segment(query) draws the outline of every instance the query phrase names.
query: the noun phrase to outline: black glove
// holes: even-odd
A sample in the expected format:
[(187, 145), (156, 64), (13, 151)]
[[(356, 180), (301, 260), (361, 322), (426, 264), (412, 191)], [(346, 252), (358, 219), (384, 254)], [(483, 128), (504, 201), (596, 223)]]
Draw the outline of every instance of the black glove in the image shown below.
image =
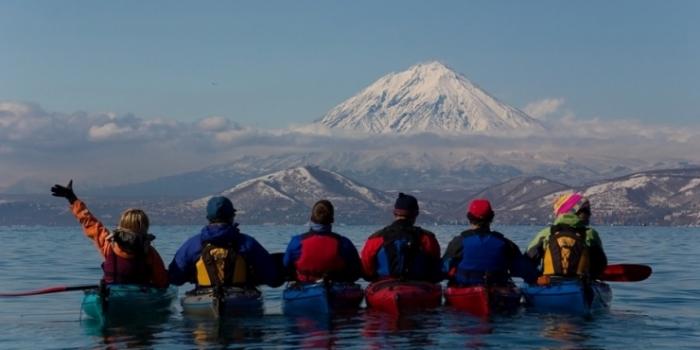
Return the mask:
[(56, 184), (51, 188), (51, 191), (53, 196), (66, 198), (69, 202), (71, 204), (77, 200), (77, 197), (74, 192), (72, 188), (72, 178), (66, 187)]

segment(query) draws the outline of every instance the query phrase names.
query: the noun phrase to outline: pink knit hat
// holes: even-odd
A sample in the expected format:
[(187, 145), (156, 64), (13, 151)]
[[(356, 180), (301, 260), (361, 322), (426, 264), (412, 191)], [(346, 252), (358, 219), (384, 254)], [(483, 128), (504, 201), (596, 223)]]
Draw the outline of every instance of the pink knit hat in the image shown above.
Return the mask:
[(588, 199), (581, 194), (582, 193), (572, 192), (573, 193), (568, 193), (561, 196), (554, 202), (553, 206), (555, 217), (569, 212), (574, 213), (578, 212), (582, 208), (588, 205), (590, 205)]

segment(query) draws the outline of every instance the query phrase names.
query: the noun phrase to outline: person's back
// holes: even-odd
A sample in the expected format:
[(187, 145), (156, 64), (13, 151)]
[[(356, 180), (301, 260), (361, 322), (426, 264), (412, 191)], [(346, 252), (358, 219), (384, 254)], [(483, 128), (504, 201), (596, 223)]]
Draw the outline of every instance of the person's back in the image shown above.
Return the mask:
[(537, 272), (530, 262), (521, 254), (519, 248), (502, 234), (491, 230), (490, 225), (494, 217), (494, 213), (489, 202), (484, 199), (476, 199), (470, 203), (467, 214), (471, 227), (454, 238), (449, 244), (443, 257), (443, 272), (447, 275), (450, 285), (464, 286), (473, 285), (506, 285), (511, 283), (511, 276), (521, 277), (527, 282), (534, 282), (537, 276)]
[(207, 204), (207, 217), (209, 224), (202, 228), (199, 234), (192, 236), (179, 248), (169, 266), (168, 275), (172, 284), (181, 285), (187, 282), (194, 283), (197, 289), (216, 287), (231, 287), (235, 286), (249, 288), (262, 284), (277, 285), (279, 279), (277, 269), (270, 255), (254, 238), (240, 232), (237, 224), (233, 222), (235, 211), (231, 202), (226, 197), (212, 197)]
[(590, 202), (579, 193), (570, 193), (561, 196), (554, 202), (554, 211), (555, 219), (552, 225), (540, 231), (529, 244), (527, 250), (527, 255), (535, 264), (539, 265), (542, 275), (547, 276), (572, 277), (588, 277), (594, 279), (600, 275), (607, 265), (607, 260), (598, 232), (587, 226), (590, 215)]
[(312, 224), (308, 232), (293, 237), (289, 243), (283, 259), (283, 263), (287, 271), (293, 271), (295, 280), (299, 282), (314, 282), (320, 280), (326, 280), (344, 282), (355, 282), (360, 276), (360, 263), (358, 254), (356, 249), (350, 240), (332, 231), (332, 224), (334, 220), (334, 208), (328, 200), (320, 200), (313, 206), (310, 220)]
[(72, 188), (72, 179), (67, 186), (55, 185), (50, 189), (53, 196), (66, 198), (70, 203), (71, 211), (80, 223), (86, 236), (94, 242), (104, 259), (102, 266), (103, 274), (102, 281), (106, 284), (135, 284), (163, 288), (168, 286), (168, 277), (162, 259), (155, 248), (149, 243), (156, 237), (148, 233), (149, 223), (147, 215), (141, 209), (127, 209), (121, 215), (118, 227), (111, 232), (90, 212), (84, 202), (77, 198)]
[(390, 225), (371, 235), (367, 240), (362, 250), (361, 257), (364, 278), (369, 281), (389, 278), (434, 282), (442, 280), (440, 265), (440, 247), (433, 233), (414, 225), (419, 210), (416, 197), (400, 193), (395, 205), (394, 212), (395, 221)]

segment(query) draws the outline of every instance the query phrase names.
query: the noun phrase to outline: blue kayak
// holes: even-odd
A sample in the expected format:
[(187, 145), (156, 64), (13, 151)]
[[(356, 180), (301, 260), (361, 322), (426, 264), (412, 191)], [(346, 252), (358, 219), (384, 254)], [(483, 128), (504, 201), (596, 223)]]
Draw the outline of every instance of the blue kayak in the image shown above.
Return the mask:
[(263, 301), (262, 294), (258, 289), (250, 288), (229, 287), (224, 289), (223, 294), (219, 298), (214, 295), (213, 289), (209, 288), (203, 289), (197, 289), (186, 293), (185, 297), (181, 298), (181, 304), (186, 315), (196, 316), (213, 317), (213, 318), (258, 315), (263, 314)]
[(299, 283), (295, 282), (288, 285), (283, 292), (283, 310), (285, 314), (295, 315), (304, 314), (310, 315), (325, 314), (330, 314), (339, 312), (356, 310), (360, 305), (364, 296), (363, 290), (359, 284), (353, 283), (341, 283), (337, 282), (327, 283), (323, 282), (315, 283)]
[(172, 303), (177, 297), (178, 289), (173, 286), (166, 288), (161, 288), (145, 287), (141, 285), (121, 284), (115, 284), (100, 288), (86, 290), (81, 306), (83, 311), (90, 317), (102, 323), (109, 321), (120, 320), (128, 320), (136, 318), (142, 318), (146, 315), (155, 315), (170, 312)]
[(612, 300), (612, 291), (609, 285), (603, 282), (596, 281), (590, 282), (587, 286), (580, 279), (552, 279), (551, 283), (547, 285), (526, 285), (522, 286), (521, 290), (527, 305), (530, 309), (541, 312), (568, 313), (582, 315), (588, 315), (595, 311), (608, 309)]

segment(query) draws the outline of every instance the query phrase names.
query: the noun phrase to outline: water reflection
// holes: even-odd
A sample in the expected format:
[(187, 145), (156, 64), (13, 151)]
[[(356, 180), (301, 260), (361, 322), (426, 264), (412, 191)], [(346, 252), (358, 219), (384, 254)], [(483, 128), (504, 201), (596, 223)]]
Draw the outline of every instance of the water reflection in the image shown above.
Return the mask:
[(269, 327), (270, 321), (258, 316), (241, 318), (232, 318), (220, 320), (209, 318), (196, 318), (186, 317), (183, 321), (184, 325), (181, 329), (189, 331), (184, 337), (187, 341), (187, 344), (199, 349), (208, 348), (214, 346), (225, 346), (233, 344), (242, 345), (260, 344), (265, 341), (266, 332)]
[(546, 315), (543, 320), (541, 335), (543, 338), (553, 340), (559, 343), (561, 347), (566, 349), (575, 348), (579, 348), (584, 344), (588, 342), (592, 337), (589, 333), (586, 324), (592, 321), (581, 318), (574, 318), (564, 315)]
[(436, 330), (441, 328), (441, 319), (435, 311), (426, 311), (425, 313), (401, 315), (397, 315), (366, 310), (362, 334), (370, 348), (376, 349), (405, 347), (424, 348), (435, 345), (434, 335)]
[(113, 318), (106, 322), (90, 318), (83, 318), (80, 322), (85, 334), (101, 339), (101, 344), (99, 348), (105, 347), (109, 349), (115, 348), (150, 347), (159, 344), (160, 341), (157, 335), (166, 330), (168, 323), (172, 321), (170, 312), (166, 313), (155, 313), (135, 318), (126, 319), (122, 318)]

